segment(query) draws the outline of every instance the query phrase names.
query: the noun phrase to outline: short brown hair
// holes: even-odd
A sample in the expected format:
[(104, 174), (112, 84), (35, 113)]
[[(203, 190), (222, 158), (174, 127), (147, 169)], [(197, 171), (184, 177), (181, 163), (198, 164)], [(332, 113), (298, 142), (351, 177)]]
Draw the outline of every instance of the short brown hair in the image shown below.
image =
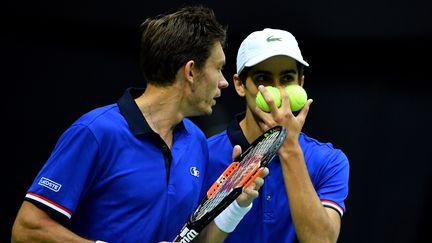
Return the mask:
[(226, 28), (221, 25), (216, 19), (213, 10), (201, 5), (184, 7), (174, 13), (163, 15), (159, 15), (153, 18), (146, 19), (141, 25), (142, 36), (141, 37), (141, 51), (140, 55), (142, 72), (147, 82), (160, 86), (164, 86), (172, 84), (175, 78), (177, 72), (188, 60), (194, 60), (196, 64), (197, 68), (202, 68), (209, 57), (211, 49), (216, 41), (219, 41), (223, 47), (225, 47), (226, 35)]

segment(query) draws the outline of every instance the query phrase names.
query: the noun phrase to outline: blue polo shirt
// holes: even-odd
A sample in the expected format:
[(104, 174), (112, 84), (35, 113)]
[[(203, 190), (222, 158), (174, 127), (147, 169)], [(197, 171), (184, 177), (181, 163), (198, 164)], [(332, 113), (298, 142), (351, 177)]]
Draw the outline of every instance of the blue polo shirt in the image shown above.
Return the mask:
[(65, 223), (72, 231), (85, 238), (110, 242), (156, 242), (164, 240), (172, 240), (178, 233), (199, 202), (199, 196), (208, 159), (208, 153), (205, 134), (187, 118), (175, 127), (172, 150), (167, 146), (157, 133), (152, 131), (133, 99), (141, 94), (144, 90), (128, 89), (116, 104), (108, 105), (91, 111), (81, 117), (62, 134), (50, 156), (26, 194), (25, 198), (48, 212), (54, 218)]
[[(255, 199), (253, 207), (245, 216), (237, 227), (228, 237), (225, 242), (229, 243), (248, 242), (293, 242), (297, 241), (294, 227), (289, 207), (289, 203), (285, 188), (280, 161), (277, 155), (269, 165), (269, 174), (265, 179), (264, 185), (260, 190), (259, 197)], [(348, 193), (348, 184), (349, 166), (348, 159), (342, 151), (334, 148), (330, 143), (321, 143), (301, 133), (299, 139), (300, 144), (303, 151), (308, 171), (314, 187), (323, 205), (332, 208), (342, 216), (345, 210), (345, 206), (344, 201)], [(209, 188), (218, 177), (231, 162), (232, 149), (234, 145), (240, 145), (244, 151), (249, 145), (240, 128), (239, 121), (244, 117), (244, 113), (237, 116), (236, 120), (232, 122), (226, 130), (209, 138), (208, 141), (210, 162), (207, 170), (213, 172), (208, 174), (205, 180), (203, 188)]]

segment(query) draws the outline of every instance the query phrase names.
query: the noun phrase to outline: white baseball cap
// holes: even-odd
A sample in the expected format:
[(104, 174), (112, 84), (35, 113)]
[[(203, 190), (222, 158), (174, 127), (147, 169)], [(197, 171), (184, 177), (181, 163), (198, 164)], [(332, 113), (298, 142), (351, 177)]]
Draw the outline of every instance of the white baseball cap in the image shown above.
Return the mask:
[(298, 43), (294, 36), (289, 32), (277, 29), (266, 28), (261, 31), (256, 31), (247, 36), (240, 45), (237, 56), (237, 73), (239, 74), (246, 67), (253, 66), (271, 57), (279, 55), (289, 56), (306, 66), (310, 65), (304, 60), (298, 45)]

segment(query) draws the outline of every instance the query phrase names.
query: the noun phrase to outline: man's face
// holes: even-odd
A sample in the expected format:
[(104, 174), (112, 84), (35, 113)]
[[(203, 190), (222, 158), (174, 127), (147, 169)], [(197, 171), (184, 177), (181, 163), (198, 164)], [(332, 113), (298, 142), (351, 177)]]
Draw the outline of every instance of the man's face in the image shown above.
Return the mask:
[(210, 115), (212, 112), (212, 108), (216, 103), (215, 99), (221, 96), (221, 89), (228, 87), (228, 83), (225, 78), (222, 72), (222, 69), (225, 64), (225, 55), (221, 45), (218, 41), (213, 47), (211, 53), (204, 66), (200, 71), (198, 76), (196, 82), (194, 82), (192, 102), (191, 102), (196, 108), (196, 115), (204, 115), (202, 114)]
[(297, 65), (295, 60), (289, 57), (285, 56), (274, 56), (252, 67), (249, 71), (248, 76), (244, 85), (245, 87), (244, 91), (248, 109), (253, 110), (256, 105), (255, 100), (259, 85), (270, 86), (284, 86), (295, 83), (300, 84), (300, 81), (298, 73)]

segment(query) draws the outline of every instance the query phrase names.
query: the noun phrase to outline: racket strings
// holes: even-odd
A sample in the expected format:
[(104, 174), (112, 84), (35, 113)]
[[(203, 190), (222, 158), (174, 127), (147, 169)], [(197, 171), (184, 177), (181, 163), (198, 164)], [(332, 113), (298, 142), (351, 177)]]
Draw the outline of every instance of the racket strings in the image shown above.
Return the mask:
[(204, 202), (195, 212), (192, 216), (193, 220), (198, 220), (207, 213), (214, 209), (215, 207), (219, 205), (221, 201), (237, 187), (243, 185), (238, 185), (244, 178), (247, 175), (257, 166), (257, 163), (263, 162), (266, 164), (274, 157), (285, 137), (286, 136), (280, 136), (281, 131), (277, 131), (272, 133), (267, 137), (255, 145), (256, 146), (249, 147), (249, 149), (245, 151), (245, 155), (241, 161), (240, 165), (236, 171), (224, 181), (219, 189), (214, 194), (210, 199)]

